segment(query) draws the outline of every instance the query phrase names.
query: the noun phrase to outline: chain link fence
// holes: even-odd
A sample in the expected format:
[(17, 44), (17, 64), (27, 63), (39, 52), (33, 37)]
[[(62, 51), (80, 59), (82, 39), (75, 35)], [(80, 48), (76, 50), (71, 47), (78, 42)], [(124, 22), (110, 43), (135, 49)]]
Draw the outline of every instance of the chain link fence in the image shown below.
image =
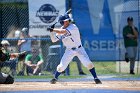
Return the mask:
[[(16, 35), (16, 31), (21, 31), (22, 28), (27, 27), (28, 29), (29, 23), (28, 4), (28, 0), (0, 0), (0, 30), (1, 40), (8, 40), (10, 44), (10, 45), (8, 48), (11, 53), (15, 53), (15, 52), (19, 53), (20, 51), (19, 52), (20, 47), (18, 45), (18, 40), (21, 40), (14, 35)], [(23, 38), (26, 40), (31, 40), (31, 47), (38, 46), (43, 58), (44, 62), (42, 66), (41, 65), (42, 72), (46, 74), (46, 73), (51, 72), (52, 75), (55, 72), (56, 68), (56, 67), (59, 63), (62, 56), (64, 52), (64, 48), (62, 46), (61, 42), (58, 42), (53, 44), (51, 41), (49, 36), (33, 36), (35, 37), (27, 38)], [(20, 60), (18, 59), (14, 59), (13, 62), (5, 64), (0, 67), (0, 69), (2, 72), (9, 73), (13, 75), (28, 75), (26, 69), (27, 71), (27, 69), (24, 63), (25, 61), (25, 59)], [(123, 68), (121, 64), (123, 62), (114, 61), (111, 61), (107, 62), (95, 62), (95, 66), (97, 66), (97, 72), (101, 72), (98, 74), (103, 74), (107, 72), (107, 74), (114, 74), (124, 72), (120, 69), (124, 69)], [(116, 46), (116, 48), (120, 49), (120, 50), (119, 54), (121, 58), (121, 52), (122, 52), (120, 48), (121, 48), (123, 40), (122, 41), (122, 36), (118, 36), (115, 40), (119, 42), (119, 46)], [(70, 72), (72, 75), (74, 71), (74, 75), (76, 71), (77, 74), (79, 72), (74, 70), (77, 70), (75, 63), (71, 63), (75, 65), (69, 66), (72, 72), (72, 73), (67, 70), (68, 71), (66, 71), (69, 76)], [(136, 65), (137, 73), (139, 73), (139, 57)], [(85, 72), (88, 74), (87, 70), (82, 66)], [(140, 1), (136, 0), (139, 2), (138, 5), (140, 2)], [(136, 6), (134, 5), (133, 5), (131, 6)], [(128, 65), (127, 62), (126, 65)], [(139, 5), (137, 6), (140, 7)], [(140, 11), (138, 8), (139, 11), (138, 12)]]

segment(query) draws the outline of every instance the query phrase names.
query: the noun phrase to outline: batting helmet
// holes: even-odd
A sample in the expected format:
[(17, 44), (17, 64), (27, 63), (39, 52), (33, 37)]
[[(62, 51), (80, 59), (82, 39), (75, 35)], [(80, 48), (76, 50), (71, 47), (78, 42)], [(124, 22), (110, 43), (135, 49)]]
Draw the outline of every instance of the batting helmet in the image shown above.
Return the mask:
[(70, 21), (71, 20), (69, 16), (70, 15), (62, 15), (58, 18), (60, 19), (58, 20), (62, 26), (64, 23), (64, 21)]

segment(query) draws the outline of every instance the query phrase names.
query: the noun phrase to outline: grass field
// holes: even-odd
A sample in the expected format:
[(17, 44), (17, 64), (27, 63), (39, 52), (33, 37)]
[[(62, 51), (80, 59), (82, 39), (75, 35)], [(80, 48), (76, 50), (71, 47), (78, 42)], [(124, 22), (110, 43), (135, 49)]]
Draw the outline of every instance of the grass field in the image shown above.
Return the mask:
[[(135, 77), (137, 77), (135, 78), (140, 77), (140, 75), (136, 75), (138, 74), (131, 76), (133, 75), (127, 74), (117, 73), (116, 70), (116, 62), (94, 62), (94, 63), (96, 70), (97, 74), (102, 76), (107, 75), (115, 75), (119, 78), (124, 78)], [(64, 76), (62, 73), (61, 78), (81, 78), (86, 76), (79, 76), (79, 74), (76, 62), (71, 62), (70, 65), (70, 76)], [(23, 76), (15, 76), (15, 78), (26, 78), (24, 79), (28, 78), (26, 79), (31, 78), (52, 78), (53, 76), (50, 72), (46, 71), (44, 71), (42, 72), (46, 75), (38, 76), (25, 76), (27, 75)], [(82, 68), (83, 70), (88, 76), (91, 75), (89, 71), (82, 65)], [(7, 67), (5, 67), (2, 69), (2, 73), (3, 72), (9, 73), (10, 71), (11, 70)]]
[[(96, 62), (92, 63), (95, 65), (96, 70), (98, 74), (116, 74), (116, 70), (115, 72), (116, 68), (116, 63), (114, 62)], [(78, 74), (78, 71), (77, 66), (75, 62), (71, 62), (70, 65), (70, 71), (72, 75)], [(83, 71), (88, 74), (90, 74), (90, 72), (86, 69), (88, 68), (85, 68), (82, 64)]]
[[(116, 72), (116, 62), (94, 62), (94, 63), (96, 70), (97, 74), (102, 76), (107, 75), (114, 75), (118, 78), (131, 78), (131, 77), (135, 78), (139, 78), (140, 76), (140, 74), (132, 75), (128, 73), (120, 73)], [(71, 62), (70, 65), (70, 69), (71, 75), (78, 75), (78, 71), (77, 66), (75, 62)], [(82, 65), (83, 70), (87, 75), (91, 75), (89, 71), (86, 69), (88, 68), (86, 68), (83, 66)]]

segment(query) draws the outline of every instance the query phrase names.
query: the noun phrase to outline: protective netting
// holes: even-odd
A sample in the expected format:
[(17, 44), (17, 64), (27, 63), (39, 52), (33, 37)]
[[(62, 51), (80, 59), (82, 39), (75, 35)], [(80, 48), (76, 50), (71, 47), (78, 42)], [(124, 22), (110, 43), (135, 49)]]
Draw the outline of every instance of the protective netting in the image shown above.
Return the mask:
[[(125, 50), (123, 44), (122, 28), (123, 28), (125, 22), (128, 15), (133, 16), (134, 16), (135, 24), (138, 28), (139, 30), (140, 25), (139, 20), (140, 22), (139, 16), (140, 18), (140, 1), (138, 0), (120, 0), (120, 2), (117, 0), (95, 0), (98, 2), (96, 7), (100, 6), (99, 5), (99, 4), (106, 5), (108, 4), (108, 6), (104, 6), (103, 13), (98, 14), (100, 15), (95, 15), (90, 8), (93, 8), (92, 7), (89, 2), (82, 0), (82, 4), (80, 0), (77, 0), (75, 3), (74, 0), (68, 0), (72, 3), (67, 3), (67, 6), (71, 7), (73, 11), (73, 15), (76, 22), (80, 28), (82, 32), (82, 40), (85, 46), (84, 46), (87, 51), (87, 52), (91, 58), (98, 57), (95, 61), (95, 65), (97, 65), (97, 71), (99, 71), (101, 75), (102, 74), (114, 74), (122, 72), (128, 73), (129, 71), (129, 63), (125, 63), (124, 60), (124, 56)], [(18, 52), (20, 52), (20, 46), (17, 45), (19, 38), (16, 37), (16, 31), (21, 31), (21, 29), (25, 27), (29, 28), (29, 17), (28, 0), (0, 0), (0, 30), (1, 40), (8, 40), (10, 44), (9, 49), (11, 53)], [(35, 36), (31, 38), (23, 38), (26, 40), (31, 40), (31, 46), (38, 46), (38, 49), (42, 55), (44, 62), (41, 68), (42, 69), (41, 76), (42, 72), (45, 74), (49, 72), (52, 74), (55, 72), (56, 68), (59, 63), (62, 56), (64, 52), (64, 49), (61, 42), (58, 42), (53, 44), (51, 41), (49, 36)], [(21, 59), (14, 59), (13, 63), (8, 62), (0, 67), (2, 72), (9, 73), (15, 75), (28, 75), (26, 71), (27, 69), (25, 65), (24, 64), (24, 59), (20, 60)], [(85, 16), (84, 13), (89, 14), (89, 10), (91, 14), (89, 16), (94, 18), (97, 22), (95, 23), (93, 22), (89, 23), (94, 25), (97, 27), (93, 28), (95, 32), (100, 29), (103, 32), (105, 27), (105, 31), (110, 31), (110, 29), (114, 31), (115, 35), (111, 36), (111, 35), (113, 35), (108, 32), (105, 33), (106, 36), (99, 35), (99, 38), (96, 34), (94, 37), (91, 36), (92, 33), (89, 33), (90, 35), (87, 35), (87, 30), (91, 29), (93, 29), (86, 24), (83, 24), (90, 20), (84, 20)], [(72, 63), (72, 66), (70, 66), (72, 72), (66, 71), (68, 76), (71, 72), (71, 74), (78, 74), (81, 72), (76, 71), (78, 66), (75, 66), (75, 63)], [(140, 72), (139, 59), (139, 50), (138, 48), (137, 64), (136, 62), (135, 72), (138, 73)], [(77, 13), (78, 13), (82, 14), (84, 22), (82, 24), (81, 19)], [(116, 21), (112, 20), (116, 12), (116, 18), (117, 22), (115, 23), (111, 23)], [(94, 46), (90, 50), (88, 46), (88, 43), (93, 42), (90, 44)], [(106, 39), (108, 40), (111, 39), (115, 42), (109, 41), (111, 42), (101, 41)], [(98, 28), (99, 25), (104, 25), (104, 28)], [(101, 23), (98, 23), (98, 19), (99, 19), (102, 18)], [(83, 67), (84, 71), (88, 74), (89, 72)], [(113, 3), (117, 3), (119, 4), (115, 7), (112, 6), (116, 4)], [(111, 45), (106, 47), (106, 43)], [(111, 11), (115, 11), (115, 13), (113, 12), (108, 12), (109, 10)], [(98, 40), (96, 41), (92, 41), (93, 39)], [(86, 6), (87, 2), (89, 7)], [(94, 12), (98, 12), (95, 9)], [(103, 49), (101, 50), (97, 50), (101, 48)], [(112, 58), (109, 58), (111, 54)], [(114, 9), (110, 8), (110, 7), (114, 7), (113, 8)], [(112, 51), (111, 49), (116, 49)], [(93, 53), (90, 52), (93, 50)], [(105, 16), (104, 18), (104, 14), (105, 12)], [(102, 44), (102, 46), (99, 45)], [(82, 27), (79, 26), (81, 25)], [(105, 72), (107, 71), (108, 73)]]

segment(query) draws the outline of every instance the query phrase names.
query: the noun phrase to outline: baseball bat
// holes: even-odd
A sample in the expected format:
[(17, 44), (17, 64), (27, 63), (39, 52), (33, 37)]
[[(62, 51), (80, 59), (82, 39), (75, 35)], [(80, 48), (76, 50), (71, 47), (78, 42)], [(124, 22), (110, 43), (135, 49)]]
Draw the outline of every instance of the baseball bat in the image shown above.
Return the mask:
[[(69, 14), (71, 13), (72, 9), (71, 8), (65, 12), (64, 15)], [(58, 22), (58, 21), (53, 24), (54, 25), (58, 23)]]
[(71, 8), (64, 13), (67, 14), (71, 13), (72, 9)]
[[(70, 9), (68, 10), (63, 14), (65, 15), (71, 13), (72, 9)], [(56, 25), (58, 22), (57, 20), (55, 23), (51, 25), (52, 27)]]

